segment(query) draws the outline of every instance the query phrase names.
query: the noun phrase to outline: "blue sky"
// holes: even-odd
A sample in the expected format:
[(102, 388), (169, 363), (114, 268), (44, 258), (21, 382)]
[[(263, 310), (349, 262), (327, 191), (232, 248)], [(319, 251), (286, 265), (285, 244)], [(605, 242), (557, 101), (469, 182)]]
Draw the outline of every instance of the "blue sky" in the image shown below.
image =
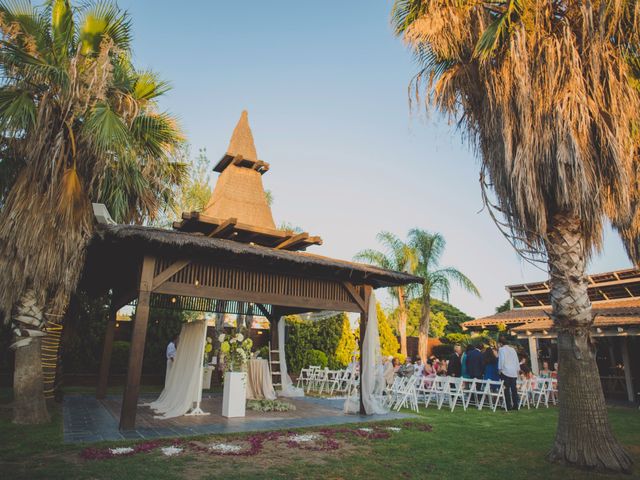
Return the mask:
[[(173, 89), (160, 106), (178, 115), (194, 151), (205, 147), (213, 163), (223, 154), (241, 110), (248, 109), (259, 157), (272, 165), (263, 182), (275, 197), (273, 209), (276, 222), (288, 221), (323, 237), (324, 245), (313, 249), (316, 253), (348, 259), (362, 248), (376, 247), (375, 233), (386, 229), (402, 236), (413, 226), (442, 233), (448, 242), (442, 265), (457, 267), (471, 278), (482, 292), (481, 300), (454, 288), (449, 301), (473, 316), (489, 314), (507, 298), (503, 285), (543, 279), (546, 274), (521, 261), (482, 209), (478, 179), (479, 163), (454, 129), (436, 115), (429, 117), (408, 108), (407, 84), (417, 68), (401, 42), (392, 35), (389, 23), (390, 0), (311, 1), (249, 0), (238, 2), (211, 0), (120, 0), (119, 4), (130, 12), (133, 20), (135, 60), (138, 67), (151, 68), (171, 82)], [(604, 251), (591, 262), (591, 273), (630, 267), (619, 239), (607, 231)]]

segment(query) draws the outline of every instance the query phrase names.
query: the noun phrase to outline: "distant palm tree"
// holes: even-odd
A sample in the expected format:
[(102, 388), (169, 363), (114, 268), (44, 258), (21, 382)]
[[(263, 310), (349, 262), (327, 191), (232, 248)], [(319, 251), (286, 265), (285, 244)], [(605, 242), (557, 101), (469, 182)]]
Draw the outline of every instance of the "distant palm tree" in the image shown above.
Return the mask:
[[(357, 261), (363, 261), (384, 268), (404, 272), (408, 272), (412, 270), (413, 266), (411, 262), (413, 258), (410, 247), (395, 235), (389, 232), (380, 232), (377, 236), (378, 241), (385, 247), (385, 252), (372, 249), (363, 250), (353, 258)], [(404, 286), (390, 288), (389, 290), (393, 298), (397, 299), (399, 312), (398, 315), (398, 328), (400, 335), (401, 354), (407, 356), (407, 342), (406, 338), (407, 316), (406, 304), (407, 292)]]
[(431, 297), (438, 297), (448, 302), (452, 282), (456, 283), (465, 290), (480, 298), (480, 293), (471, 280), (455, 268), (449, 267), (440, 268), (439, 264), (446, 245), (444, 238), (439, 233), (432, 233), (419, 229), (411, 229), (408, 236), (412, 254), (415, 255), (413, 273), (423, 278), (425, 283), (416, 286), (419, 290), (418, 295), (422, 304), (419, 331), (419, 354), (423, 362), (426, 362), (428, 343), (429, 324), (431, 316)]
[(589, 300), (585, 267), (591, 254), (602, 247), (603, 227), (609, 220), (619, 231), (635, 264), (639, 259), (640, 203), (638, 114), (640, 110), (639, 1), (567, 1), (513, 0), (509, 1), (395, 0), (392, 17), (396, 31), (414, 52), (420, 69), (410, 89), (425, 100), (427, 106), (447, 113), (481, 154), (481, 185), (485, 202), (497, 223), (522, 254), (546, 260), (550, 276), (552, 315), (558, 334), (559, 372), (559, 422), (550, 460), (584, 467), (629, 472), (633, 461), (611, 432), (590, 334), (594, 319)]
[(47, 420), (48, 416), (44, 400), (39, 341), (45, 321), (62, 319), (84, 263), (86, 245), (92, 235), (94, 222), (91, 202), (103, 197), (107, 203), (113, 200), (110, 196), (126, 182), (133, 182), (116, 211), (118, 217), (128, 220), (154, 215), (159, 203), (155, 181), (171, 183), (178, 180), (180, 168), (169, 163), (170, 153), (182, 138), (173, 116), (158, 111), (156, 100), (169, 89), (155, 74), (136, 70), (131, 62), (131, 24), (129, 16), (110, 1), (85, 2), (73, 9), (68, 0), (48, 0), (43, 7), (35, 7), (27, 0), (0, 0), (0, 67), (2, 74), (0, 85), (0, 155), (16, 158), (0, 214), (0, 308), (7, 320), (12, 316), (15, 336), (14, 421), (20, 423), (39, 423)]

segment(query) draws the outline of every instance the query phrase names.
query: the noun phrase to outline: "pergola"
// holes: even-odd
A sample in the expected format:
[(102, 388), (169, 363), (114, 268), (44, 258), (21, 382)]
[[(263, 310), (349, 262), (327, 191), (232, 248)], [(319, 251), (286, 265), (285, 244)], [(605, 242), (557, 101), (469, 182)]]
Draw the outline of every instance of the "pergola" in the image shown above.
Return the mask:
[[(588, 294), (591, 301), (594, 320), (590, 333), (591, 337), (606, 339), (610, 350), (609, 359), (615, 358), (614, 341), (619, 347), (624, 366), (624, 382), (628, 400), (634, 401), (634, 379), (632, 373), (634, 362), (634, 353), (631, 346), (632, 339), (640, 337), (640, 269), (626, 269), (617, 271), (588, 275)], [(508, 327), (512, 335), (521, 340), (525, 340), (528, 344), (533, 372), (537, 374), (539, 370), (538, 355), (540, 340), (557, 340), (557, 330), (551, 317), (550, 292), (548, 281), (506, 286), (506, 289), (510, 296), (510, 309), (506, 311), (462, 323), (464, 329), (479, 330), (497, 328), (500, 324)]]
[(127, 375), (120, 419), (120, 430), (134, 429), (149, 311), (153, 307), (239, 314), (263, 314), (270, 321), (272, 349), (278, 344), (276, 322), (283, 315), (325, 310), (360, 313), (360, 342), (364, 339), (371, 293), (374, 288), (398, 286), (422, 281), (419, 277), (362, 264), (333, 259), (300, 251), (311, 245), (320, 244), (322, 239), (307, 234), (276, 229), (262, 186), (261, 176), (268, 170), (269, 165), (257, 159), (245, 111), (243, 112), (226, 153), (214, 170), (221, 173), (210, 201), (204, 211), (183, 214), (183, 220), (174, 224), (174, 231), (141, 226), (117, 225), (100, 225), (89, 248), (84, 283), (92, 291), (112, 292), (111, 316), (106, 332), (97, 392), (97, 398), (105, 398), (117, 310), (135, 300), (136, 305)]

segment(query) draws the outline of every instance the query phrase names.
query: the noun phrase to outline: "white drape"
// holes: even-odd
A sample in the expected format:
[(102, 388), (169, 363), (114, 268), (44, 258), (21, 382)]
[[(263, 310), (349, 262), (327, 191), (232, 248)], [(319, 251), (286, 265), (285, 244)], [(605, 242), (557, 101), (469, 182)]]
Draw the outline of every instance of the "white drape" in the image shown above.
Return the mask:
[(278, 334), (279, 356), (281, 376), (281, 391), (278, 391), (278, 395), (286, 397), (300, 397), (304, 396), (304, 390), (293, 385), (292, 381), (288, 374), (285, 352), (285, 330), (286, 322), (284, 317), (281, 317), (278, 322)]
[(200, 401), (201, 395), (201, 381), (203, 374), (203, 339), (206, 334), (206, 321), (200, 320), (184, 324), (181, 331), (174, 363), (168, 374), (165, 386), (158, 399), (148, 405), (158, 414), (157, 418), (166, 419), (184, 415), (193, 408), (194, 404)]
[[(361, 350), (362, 368), (360, 373), (362, 377), (362, 390), (361, 394), (365, 411), (367, 415), (378, 414), (385, 414), (389, 412), (388, 408), (384, 406), (381, 395), (385, 382), (381, 365), (381, 355), (375, 293), (371, 292), (365, 335)], [(348, 397), (345, 402), (344, 411), (348, 413), (359, 413), (359, 397), (355, 395)]]

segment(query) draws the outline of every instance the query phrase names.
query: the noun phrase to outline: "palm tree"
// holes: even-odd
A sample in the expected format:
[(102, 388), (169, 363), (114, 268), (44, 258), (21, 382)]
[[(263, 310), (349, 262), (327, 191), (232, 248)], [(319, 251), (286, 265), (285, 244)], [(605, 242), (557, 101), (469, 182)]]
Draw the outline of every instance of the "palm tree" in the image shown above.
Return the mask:
[(449, 267), (439, 268), (439, 262), (446, 245), (444, 238), (439, 233), (432, 233), (419, 229), (413, 229), (408, 233), (409, 244), (415, 257), (413, 273), (423, 278), (425, 283), (416, 286), (419, 290), (419, 296), (422, 304), (419, 328), (419, 354), (423, 362), (426, 362), (428, 343), (429, 326), (431, 315), (431, 299), (436, 296), (448, 302), (452, 281), (467, 291), (479, 297), (480, 295), (478, 290), (471, 280), (455, 268)]
[(639, 78), (640, 6), (638, 2), (513, 0), (509, 1), (396, 0), (391, 14), (396, 32), (414, 52), (420, 68), (410, 87), (428, 106), (449, 115), (481, 156), (481, 186), (486, 205), (505, 233), (524, 256), (531, 252), (547, 263), (550, 276), (552, 314), (558, 334), (559, 372), (559, 421), (549, 460), (591, 468), (629, 472), (633, 461), (612, 434), (589, 333), (594, 319), (587, 291), (585, 267), (591, 254), (602, 246), (603, 225), (609, 220), (620, 232), (633, 261), (637, 263), (640, 220), (638, 164), (638, 113), (640, 109)]
[[(372, 249), (367, 249), (360, 252), (353, 258), (357, 261), (363, 261), (384, 268), (404, 272), (408, 272), (412, 270), (413, 266), (412, 261), (413, 257), (409, 246), (392, 233), (383, 231), (377, 235), (377, 240), (385, 247), (385, 252)], [(407, 315), (406, 304), (407, 294), (405, 286), (391, 287), (389, 290), (393, 298), (397, 300), (399, 312), (398, 319), (398, 328), (400, 335), (401, 354), (407, 356), (407, 342), (406, 337)]]
[[(158, 110), (156, 99), (167, 91), (167, 85), (151, 73), (136, 70), (131, 62), (131, 25), (129, 17), (114, 4), (106, 1), (86, 2), (73, 9), (68, 0), (48, 0), (43, 7), (35, 7), (27, 0), (0, 0), (0, 67), (3, 73), (0, 88), (0, 121), (3, 133), (0, 151), (19, 160), (0, 212), (0, 307), (7, 321), (12, 319), (15, 334), (14, 421), (20, 423), (39, 423), (48, 419), (42, 388), (42, 370), (40, 362), (40, 342), (46, 322), (61, 321), (84, 263), (85, 246), (93, 234), (92, 202), (113, 191), (107, 184), (127, 169), (143, 171), (146, 179), (158, 178), (155, 172), (167, 167), (167, 159), (181, 136), (173, 117)], [(153, 213), (155, 192), (137, 192), (137, 200), (121, 210), (123, 219)]]

